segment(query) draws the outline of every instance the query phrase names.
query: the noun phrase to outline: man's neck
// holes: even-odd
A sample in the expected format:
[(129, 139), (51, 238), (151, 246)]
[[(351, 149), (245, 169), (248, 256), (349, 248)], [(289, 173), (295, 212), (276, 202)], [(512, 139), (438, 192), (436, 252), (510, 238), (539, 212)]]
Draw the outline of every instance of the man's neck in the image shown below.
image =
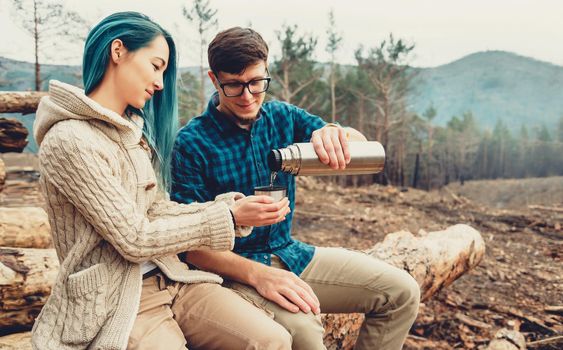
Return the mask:
[(219, 105), (215, 106), (219, 112), (227, 118), (235, 123), (238, 127), (246, 130), (250, 130), (252, 126), (253, 122), (248, 123), (244, 123), (238, 118), (229, 111), (225, 111), (222, 107), (220, 103)]

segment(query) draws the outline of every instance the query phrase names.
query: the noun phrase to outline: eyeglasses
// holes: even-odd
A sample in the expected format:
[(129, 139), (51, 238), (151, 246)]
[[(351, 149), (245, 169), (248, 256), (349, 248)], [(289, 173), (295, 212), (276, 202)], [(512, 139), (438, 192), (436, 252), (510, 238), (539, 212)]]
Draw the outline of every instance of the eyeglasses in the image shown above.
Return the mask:
[(244, 90), (246, 87), (251, 94), (258, 94), (266, 92), (268, 90), (271, 79), (270, 77), (255, 79), (249, 81), (245, 83), (240, 82), (222, 83), (218, 78), (216, 73), (215, 76), (223, 92), (226, 97), (240, 97), (244, 92)]

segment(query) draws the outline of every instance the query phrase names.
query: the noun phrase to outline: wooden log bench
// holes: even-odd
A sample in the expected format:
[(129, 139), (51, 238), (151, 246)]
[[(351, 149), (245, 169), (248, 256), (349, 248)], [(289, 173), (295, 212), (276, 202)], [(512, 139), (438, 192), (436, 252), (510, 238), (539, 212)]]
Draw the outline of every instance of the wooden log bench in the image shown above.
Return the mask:
[[(445, 230), (428, 233), (422, 231), (417, 235), (402, 231), (387, 235), (383, 241), (375, 245), (368, 253), (377, 258), (404, 269), (416, 279), (421, 288), (422, 301), (426, 300), (442, 288), (447, 287), (463, 274), (475, 267), (481, 260), (485, 252), (485, 244), (479, 232), (467, 225), (454, 225)], [(47, 299), (58, 268), (58, 260), (53, 249), (14, 248), (2, 247), (0, 253), (0, 328), (13, 327), (31, 327), (36, 316)], [(359, 314), (327, 314), (322, 316), (325, 327), (325, 344), (328, 349), (352, 349), (364, 316)], [(29, 344), (29, 332), (0, 337), (0, 349), (26, 349)]]

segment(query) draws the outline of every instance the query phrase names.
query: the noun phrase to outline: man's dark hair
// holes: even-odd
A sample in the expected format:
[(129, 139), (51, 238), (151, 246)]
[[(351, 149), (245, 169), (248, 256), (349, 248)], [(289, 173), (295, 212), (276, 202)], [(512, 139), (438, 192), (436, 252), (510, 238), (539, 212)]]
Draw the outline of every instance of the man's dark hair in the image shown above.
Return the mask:
[(266, 62), (268, 55), (268, 46), (261, 36), (255, 31), (249, 28), (233, 27), (217, 34), (208, 46), (208, 59), (210, 68), (214, 73), (223, 72), (234, 74), (240, 74), (250, 65), (256, 64), (262, 61)]

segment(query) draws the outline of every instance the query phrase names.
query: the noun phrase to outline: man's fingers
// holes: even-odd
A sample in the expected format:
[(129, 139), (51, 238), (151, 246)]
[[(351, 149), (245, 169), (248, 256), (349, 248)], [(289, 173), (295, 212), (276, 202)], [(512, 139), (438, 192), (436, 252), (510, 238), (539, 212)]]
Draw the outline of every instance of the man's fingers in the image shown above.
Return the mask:
[(328, 164), (330, 160), (328, 155), (324, 147), (322, 137), (321, 139), (320, 132), (314, 132), (312, 137), (311, 139), (311, 143), (313, 143), (313, 147), (320, 161), (324, 164)]
[(339, 138), (342, 149), (344, 156), (346, 164), (350, 164), (349, 163), (351, 159), (348, 142), (347, 134), (344, 128), (339, 128)]
[(278, 293), (275, 293), (271, 298), (271, 300), (283, 308), (291, 312), (295, 313), (299, 312), (300, 308), (296, 305), (288, 301), (285, 297)]
[(338, 134), (339, 133), (332, 133), (331, 135), (331, 139), (337, 160), (339, 169), (344, 169), (346, 165), (345, 159)]
[(329, 161), (328, 165), (333, 169), (337, 169), (338, 167), (338, 159), (337, 159), (330, 132), (325, 132), (323, 135), (322, 139), (324, 148), (329, 157)]
[(304, 289), (310, 299), (310, 302), (308, 302), (311, 307), (313, 311), (313, 312), (318, 313), (320, 312), (320, 302), (318, 298), (310, 286), (304, 281), (299, 278), (297, 282), (300, 287)]
[(281, 294), (288, 300), (293, 304), (299, 307), (300, 310), (306, 313), (310, 312), (311, 308), (307, 302), (302, 298), (300, 294), (304, 294), (303, 292), (299, 293), (292, 289), (287, 289), (282, 291), (281, 290)]

